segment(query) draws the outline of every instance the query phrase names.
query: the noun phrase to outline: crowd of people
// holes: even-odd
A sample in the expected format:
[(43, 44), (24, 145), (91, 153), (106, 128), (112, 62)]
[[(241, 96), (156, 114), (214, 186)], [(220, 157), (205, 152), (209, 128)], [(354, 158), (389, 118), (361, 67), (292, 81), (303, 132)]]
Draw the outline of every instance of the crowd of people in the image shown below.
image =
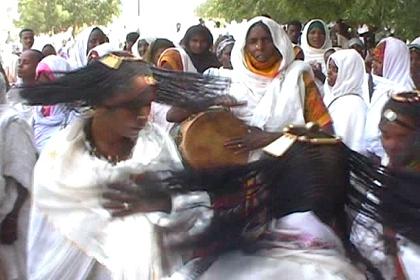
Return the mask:
[[(356, 34), (341, 20), (330, 29), (322, 19), (312, 19), (303, 25), (298, 21), (281, 24), (266, 16), (259, 16), (248, 20), (237, 34), (221, 34), (216, 40), (204, 23), (191, 26), (179, 43), (163, 38), (143, 38), (136, 32), (127, 33), (124, 49), (116, 49), (100, 27), (85, 28), (77, 37), (68, 52), (57, 52), (50, 43), (41, 50), (32, 49), (35, 33), (30, 28), (20, 31), (22, 50), (7, 67), (0, 69), (0, 280), (45, 279), (297, 279), (416, 279), (420, 273), (420, 240), (417, 235), (420, 223), (420, 198), (415, 188), (420, 182), (420, 36), (407, 44), (397, 37), (385, 37), (376, 42), (366, 34)], [(218, 146), (227, 165), (195, 168), (184, 150), (198, 141), (200, 134), (205, 135), (204, 145)], [(222, 131), (207, 135), (206, 124), (186, 142), (187, 132), (204, 115), (208, 123), (214, 121), (209, 113), (227, 113), (240, 122), (240, 127), (231, 127), (222, 119)], [(195, 154), (206, 165), (212, 155), (197, 147)]]

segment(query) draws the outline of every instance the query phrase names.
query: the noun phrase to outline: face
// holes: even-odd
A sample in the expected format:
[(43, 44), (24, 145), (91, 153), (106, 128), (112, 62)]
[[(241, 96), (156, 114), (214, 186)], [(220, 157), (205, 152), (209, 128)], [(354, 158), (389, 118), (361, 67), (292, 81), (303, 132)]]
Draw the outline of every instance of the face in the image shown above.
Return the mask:
[(327, 51), (324, 53), (324, 61), (326, 65), (328, 61), (328, 58), (336, 51), (333, 49), (331, 49)]
[(99, 30), (94, 30), (90, 35), (88, 41), (87, 50), (86, 54), (93, 48), (106, 42), (106, 36)]
[(372, 68), (373, 74), (377, 75), (378, 76), (383, 76), (383, 57), (380, 57), (379, 53), (381, 53), (380, 49), (385, 47), (384, 43), (380, 43), (375, 49), (373, 53)]
[(151, 102), (155, 99), (155, 92), (153, 86), (149, 86), (143, 77), (138, 77), (133, 82), (133, 88), (115, 95), (105, 101), (103, 105), (97, 109), (104, 114), (109, 121), (110, 127), (115, 128), (115, 133), (125, 138), (135, 141), (140, 130), (143, 129), (147, 121), (150, 111)]
[(231, 54), (233, 47), (233, 45), (228, 45), (230, 46), (225, 47), (222, 52), (220, 56), (219, 60), (224, 68), (231, 69), (232, 69), (231, 58)]
[(155, 53), (152, 59), (153, 64), (156, 65), (157, 65), (157, 63), (161, 55), (167, 48), (159, 48)]
[(208, 39), (205, 35), (201, 34), (197, 34), (192, 36), (188, 43), (189, 45), (188, 47), (193, 54), (200, 54), (204, 53), (209, 50), (209, 44)]
[[(386, 121), (380, 124), (381, 136), (381, 140), (385, 151), (389, 157), (390, 161), (390, 166), (397, 167), (402, 167), (409, 162), (413, 154), (413, 148), (415, 141), (415, 131), (404, 127), (394, 122), (388, 122)], [(414, 126), (414, 122), (408, 118), (401, 116), (397, 116), (400, 120), (406, 123)]]
[(34, 43), (34, 33), (30, 31), (26, 31), (22, 33), (21, 38), (21, 42), (23, 46), (23, 50), (30, 49), (31, 49)]
[(42, 49), (42, 54), (43, 52), (44, 57), (51, 55), (56, 55), (56, 52), (54, 48), (50, 46), (47, 46)]
[(149, 46), (150, 45), (146, 42), (140, 42), (138, 45), (138, 51), (140, 56), (143, 57), (145, 54)]
[(276, 55), (277, 51), (274, 45), (271, 35), (265, 28), (260, 25), (256, 25), (250, 29), (248, 35), (246, 39), (246, 44), (245, 48), (248, 53), (254, 57), (257, 61), (262, 62), (267, 62), (272, 56)]
[(420, 89), (420, 50), (416, 49), (412, 49), (411, 51), (410, 49), (411, 65), (411, 75), (416, 85), (417, 89)]
[(327, 79), (328, 85), (332, 87), (333, 86), (335, 85), (337, 78), (338, 72), (338, 68), (333, 60), (334, 59), (330, 59), (329, 64), (328, 62)]
[(19, 59), (18, 64), (18, 76), (25, 82), (30, 82), (34, 80), (35, 79), (36, 71), (36, 67), (37, 67), (39, 60), (38, 62), (37, 56), (33, 51), (27, 50), (22, 53)]
[(309, 45), (315, 48), (322, 48), (322, 47), (324, 44), (326, 37), (324, 31), (318, 28), (313, 28), (308, 34), (307, 36)]
[(291, 41), (296, 44), (298, 43), (298, 40), (301, 34), (301, 30), (298, 26), (294, 25), (289, 25), (287, 29), (287, 34)]

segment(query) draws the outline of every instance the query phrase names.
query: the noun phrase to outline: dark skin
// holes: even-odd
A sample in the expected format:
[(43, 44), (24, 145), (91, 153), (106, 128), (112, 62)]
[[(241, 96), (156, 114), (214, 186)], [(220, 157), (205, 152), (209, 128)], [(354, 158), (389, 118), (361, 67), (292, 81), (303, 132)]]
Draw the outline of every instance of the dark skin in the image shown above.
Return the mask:
[(39, 62), (39, 58), (38, 56), (34, 51), (30, 50), (25, 50), (21, 55), (18, 62), (18, 76), (22, 79), (25, 84), (33, 84), (35, 81), (36, 72), (36, 68)]
[(89, 36), (88, 41), (86, 54), (88, 54), (89, 51), (95, 47), (102, 44), (106, 42), (107, 39), (105, 35), (101, 30), (96, 29), (94, 30), (93, 30)]
[(410, 49), (411, 75), (416, 87), (416, 89), (420, 90), (420, 50), (415, 48), (411, 48), (413, 49)]
[(22, 32), (20, 39), (21, 43), (22, 43), (23, 51), (30, 49), (31, 49), (34, 43), (34, 33), (31, 31), (24, 31), (26, 32)]
[[(11, 244), (15, 242), (18, 238), (18, 220), (19, 212), (21, 208), (27, 197), (28, 193), (26, 189), (22, 186), (19, 183), (15, 182), (18, 191), (18, 195), (13, 209), (5, 218), (0, 225), (0, 243), (5, 244)], [(7, 176), (6, 181), (15, 180)]]
[[(138, 77), (133, 82), (133, 86), (131, 89), (115, 94), (104, 102), (104, 103), (96, 108), (91, 124), (90, 130), (93, 146), (96, 147), (96, 153), (113, 161), (126, 160), (130, 157), (138, 136), (139, 131), (146, 125), (150, 110), (151, 102), (155, 99), (155, 94), (153, 86), (148, 85), (144, 77)], [(157, 193), (142, 193), (141, 188), (134, 188), (130, 183), (137, 185), (141, 185), (143, 177), (141, 174), (133, 177), (131, 183), (123, 182), (115, 184), (109, 185), (107, 190), (103, 194), (105, 201), (102, 206), (109, 210), (113, 216), (122, 216), (140, 212), (153, 212), (157, 211), (170, 212), (171, 208), (171, 200), (169, 195)]]

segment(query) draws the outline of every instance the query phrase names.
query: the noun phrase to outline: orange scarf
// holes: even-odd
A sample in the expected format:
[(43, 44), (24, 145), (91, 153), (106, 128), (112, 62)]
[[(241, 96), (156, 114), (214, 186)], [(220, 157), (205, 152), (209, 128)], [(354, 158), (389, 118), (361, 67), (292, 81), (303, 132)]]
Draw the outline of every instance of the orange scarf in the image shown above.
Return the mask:
[(254, 57), (247, 52), (245, 52), (245, 62), (248, 69), (252, 72), (259, 75), (269, 78), (273, 78), (278, 75), (280, 71), (279, 68), (282, 60), (281, 57), (277, 56), (273, 56), (266, 62), (261, 62), (257, 61)]

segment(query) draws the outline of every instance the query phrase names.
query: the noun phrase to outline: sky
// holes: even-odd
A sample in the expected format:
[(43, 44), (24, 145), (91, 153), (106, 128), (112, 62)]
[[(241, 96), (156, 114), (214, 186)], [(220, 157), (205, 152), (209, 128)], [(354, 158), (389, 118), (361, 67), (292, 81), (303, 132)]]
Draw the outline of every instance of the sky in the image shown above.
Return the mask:
[[(114, 21), (114, 22), (109, 28), (112, 33), (111, 37), (120, 40), (120, 37), (125, 37), (125, 34), (132, 31), (140, 31), (142, 37), (148, 37), (157, 36), (166, 37), (174, 40), (179, 38), (180, 34), (176, 34), (176, 23), (180, 21), (182, 29), (180, 33), (184, 33), (187, 27), (198, 22), (198, 18), (194, 14), (194, 10), (202, 3), (206, 0), (121, 0), (122, 4), (122, 9), (120, 17)], [(0, 42), (4, 42), (7, 37), (7, 32), (10, 31), (12, 37), (17, 38), (17, 34), (20, 30), (14, 27), (13, 20), (18, 18), (17, 7), (18, 0), (1, 0), (0, 17)], [(138, 4), (140, 1), (140, 18), (138, 15)]]

